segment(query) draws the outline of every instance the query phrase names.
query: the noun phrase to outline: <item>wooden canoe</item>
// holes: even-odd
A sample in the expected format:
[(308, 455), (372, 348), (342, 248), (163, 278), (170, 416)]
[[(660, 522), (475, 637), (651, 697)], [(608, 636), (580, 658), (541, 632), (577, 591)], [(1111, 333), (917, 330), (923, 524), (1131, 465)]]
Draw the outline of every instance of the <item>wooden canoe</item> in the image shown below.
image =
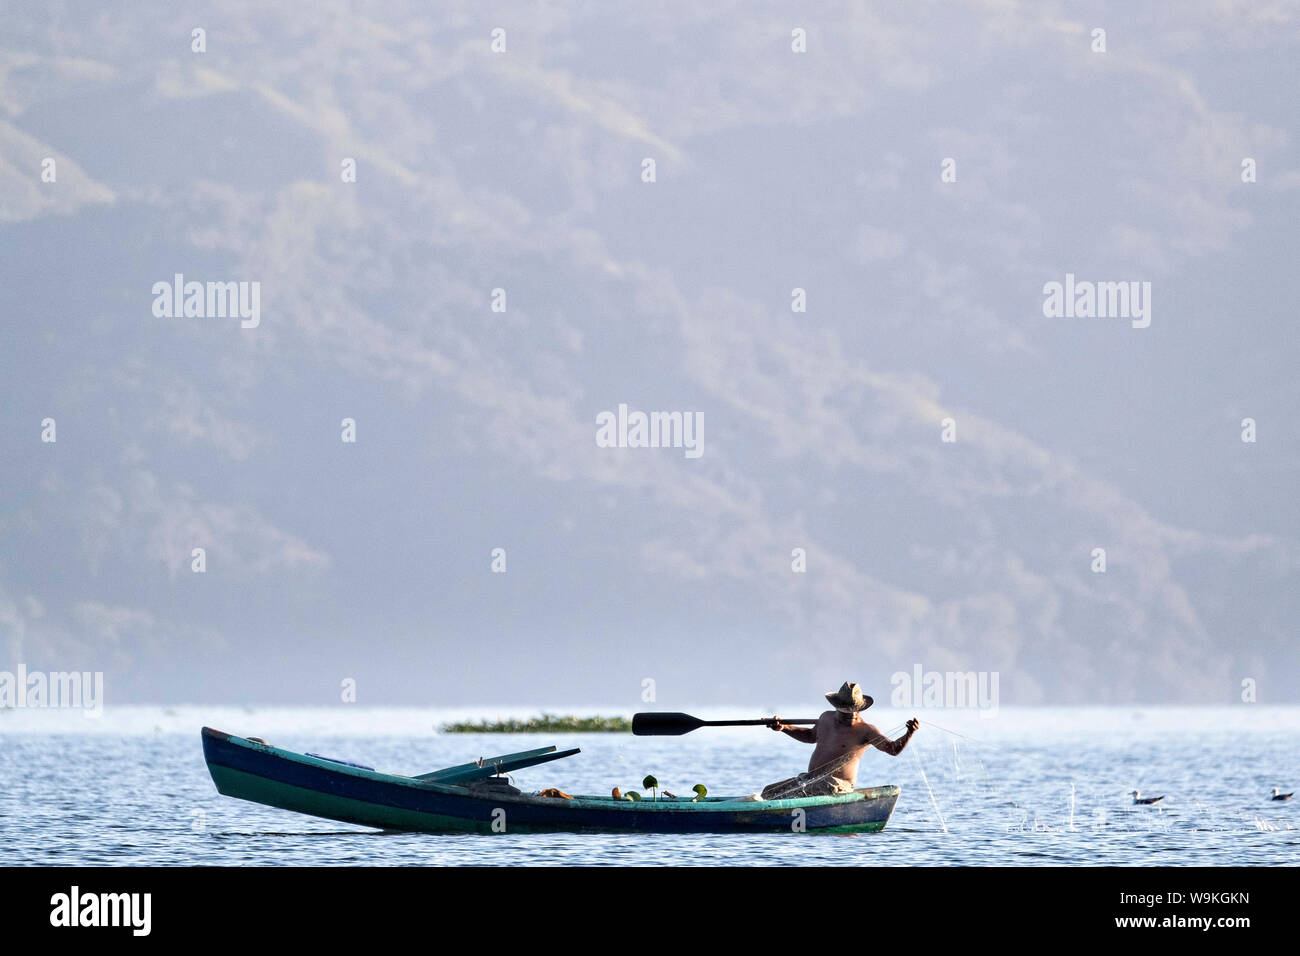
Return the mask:
[(386, 773), (322, 757), (297, 753), (204, 727), (202, 733), (204, 755), (212, 779), (221, 794), (295, 812), (384, 830), (438, 833), (463, 832), (626, 831), (664, 833), (719, 832), (878, 832), (886, 826), (900, 792), (897, 786), (865, 788), (841, 795), (752, 802), (732, 797), (711, 797), (699, 802), (682, 798), (638, 801), (615, 800), (608, 796), (577, 796), (569, 800), (523, 794), (475, 792), (470, 788), (476, 778), (492, 776), (499, 768), (514, 769), (578, 752), (531, 751), (412, 777)]

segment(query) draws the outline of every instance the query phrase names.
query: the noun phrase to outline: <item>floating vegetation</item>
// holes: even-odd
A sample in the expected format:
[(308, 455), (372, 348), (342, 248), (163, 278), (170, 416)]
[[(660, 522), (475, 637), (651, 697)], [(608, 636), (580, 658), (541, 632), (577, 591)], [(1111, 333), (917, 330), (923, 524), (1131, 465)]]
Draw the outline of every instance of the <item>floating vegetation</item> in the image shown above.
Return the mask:
[(513, 719), (452, 722), (444, 724), (439, 728), (442, 733), (629, 733), (631, 729), (631, 720), (622, 716), (595, 716), (583, 717), (542, 713), (542, 715), (524, 720)]

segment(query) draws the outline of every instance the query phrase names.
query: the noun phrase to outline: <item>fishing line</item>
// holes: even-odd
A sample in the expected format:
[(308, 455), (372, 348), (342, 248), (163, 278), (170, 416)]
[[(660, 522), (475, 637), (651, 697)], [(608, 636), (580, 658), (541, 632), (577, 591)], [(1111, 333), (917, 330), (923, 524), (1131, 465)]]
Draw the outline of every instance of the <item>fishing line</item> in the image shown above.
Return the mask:
[(934, 809), (940, 820), (942, 830), (945, 834), (949, 832), (942, 813), (939, 808), (919, 754), (919, 748), (915, 747), (911, 749), (915, 757), (923, 780), (929, 793)]
[[(977, 754), (972, 755), (979, 772), (978, 777), (972, 776), (968, 777), (959, 760), (956, 740), (953, 739), (953, 767), (958, 779), (968, 779), (966, 786), (976, 789), (985, 798), (1006, 798), (992, 784), (987, 768), (982, 758)], [(932, 806), (940, 822), (942, 832), (951, 833), (919, 751), (922, 747), (913, 743), (914, 756), (921, 776), (930, 798)], [(997, 746), (955, 731), (937, 724), (927, 718), (924, 725), (965, 741), (988, 746)], [(895, 732), (907, 725), (900, 724), (885, 733), (891, 738)]]
[[(1083, 781), (1084, 793), (1078, 793), (1079, 781), (1070, 780), (1065, 798), (1065, 830), (1076, 833), (1086, 828), (1095, 832), (1104, 829), (1116, 832), (1166, 832), (1175, 828), (1179, 821), (1166, 816), (1162, 807), (1157, 814), (1143, 813), (1130, 806), (1116, 807), (1105, 797), (1111, 790), (1104, 782)], [(1223, 808), (1208, 806), (1194, 798), (1187, 807), (1196, 814), (1199, 830), (1207, 820), (1213, 823), (1212, 829), (1227, 831), (1241, 830), (1278, 828), (1246, 811), (1226, 812)], [(1055, 829), (1039, 822), (1039, 813), (1035, 810), (1031, 824), (1028, 809), (1004, 789), (993, 784), (983, 760), (975, 754), (975, 761), (983, 778), (984, 796), (1003, 800), (1020, 810), (1024, 818), (1014, 829)], [(1049, 758), (1028, 754), (1007, 744), (994, 743), (954, 731), (927, 718), (925, 724), (952, 737), (1001, 752), (1013, 751), (1019, 760), (1026, 760), (1039, 767), (1044, 766)], [(918, 754), (918, 765), (936, 811), (941, 817), (936, 798)], [(954, 740), (954, 767), (960, 780), (962, 775), (957, 759), (957, 748)], [(1283, 824), (1282, 829), (1294, 829), (1290, 824)], [(1053, 810), (1048, 818), (1056, 816)]]
[[(1021, 811), (1023, 818), (1019, 824), (1011, 829), (1039, 829), (1039, 812), (1035, 810), (1033, 816), (1034, 824), (1029, 824), (1029, 810), (1003, 789), (994, 785), (981, 757), (975, 756), (982, 775), (985, 795), (1003, 800)], [(989, 742), (954, 731), (927, 719), (927, 725), (944, 733), (971, 743), (1005, 752), (1012, 749), (1008, 745)], [(1066, 798), (1067, 830), (1078, 832), (1079, 826), (1076, 822), (1078, 797), (1076, 781), (1071, 780)], [(1019, 760), (1028, 760), (1041, 768), (1048, 758), (1032, 756), (1018, 750), (1013, 750)], [(1100, 811), (1105, 821), (1105, 810), (1097, 807), (1093, 809), (1094, 817)], [(954, 741), (954, 753), (957, 748)], [(1115, 825), (1113, 821), (1107, 825)]]
[(950, 730), (935, 723), (927, 717), (926, 725), (933, 728), (949, 734), (978, 744), (990, 746), (997, 746), (975, 738)]

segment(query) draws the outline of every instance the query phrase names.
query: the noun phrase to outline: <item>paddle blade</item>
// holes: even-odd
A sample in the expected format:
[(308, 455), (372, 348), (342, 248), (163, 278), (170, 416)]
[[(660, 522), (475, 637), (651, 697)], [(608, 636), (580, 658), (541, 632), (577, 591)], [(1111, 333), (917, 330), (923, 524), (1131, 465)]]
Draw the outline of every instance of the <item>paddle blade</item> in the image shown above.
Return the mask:
[(705, 722), (688, 714), (677, 712), (647, 712), (633, 714), (632, 733), (639, 736), (673, 736), (686, 734), (704, 725)]

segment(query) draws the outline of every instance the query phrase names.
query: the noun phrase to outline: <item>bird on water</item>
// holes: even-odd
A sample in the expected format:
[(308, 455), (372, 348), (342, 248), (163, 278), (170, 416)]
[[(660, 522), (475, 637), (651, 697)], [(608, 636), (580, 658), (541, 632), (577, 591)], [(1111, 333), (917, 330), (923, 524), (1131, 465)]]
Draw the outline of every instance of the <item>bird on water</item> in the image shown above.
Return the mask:
[(1130, 793), (1134, 798), (1134, 805), (1153, 805), (1164, 799), (1164, 795), (1152, 797), (1142, 797), (1140, 790), (1135, 790)]
[(1271, 799), (1275, 801), (1286, 801), (1292, 799), (1294, 792), (1284, 794), (1280, 793), (1280, 789), (1274, 786)]

